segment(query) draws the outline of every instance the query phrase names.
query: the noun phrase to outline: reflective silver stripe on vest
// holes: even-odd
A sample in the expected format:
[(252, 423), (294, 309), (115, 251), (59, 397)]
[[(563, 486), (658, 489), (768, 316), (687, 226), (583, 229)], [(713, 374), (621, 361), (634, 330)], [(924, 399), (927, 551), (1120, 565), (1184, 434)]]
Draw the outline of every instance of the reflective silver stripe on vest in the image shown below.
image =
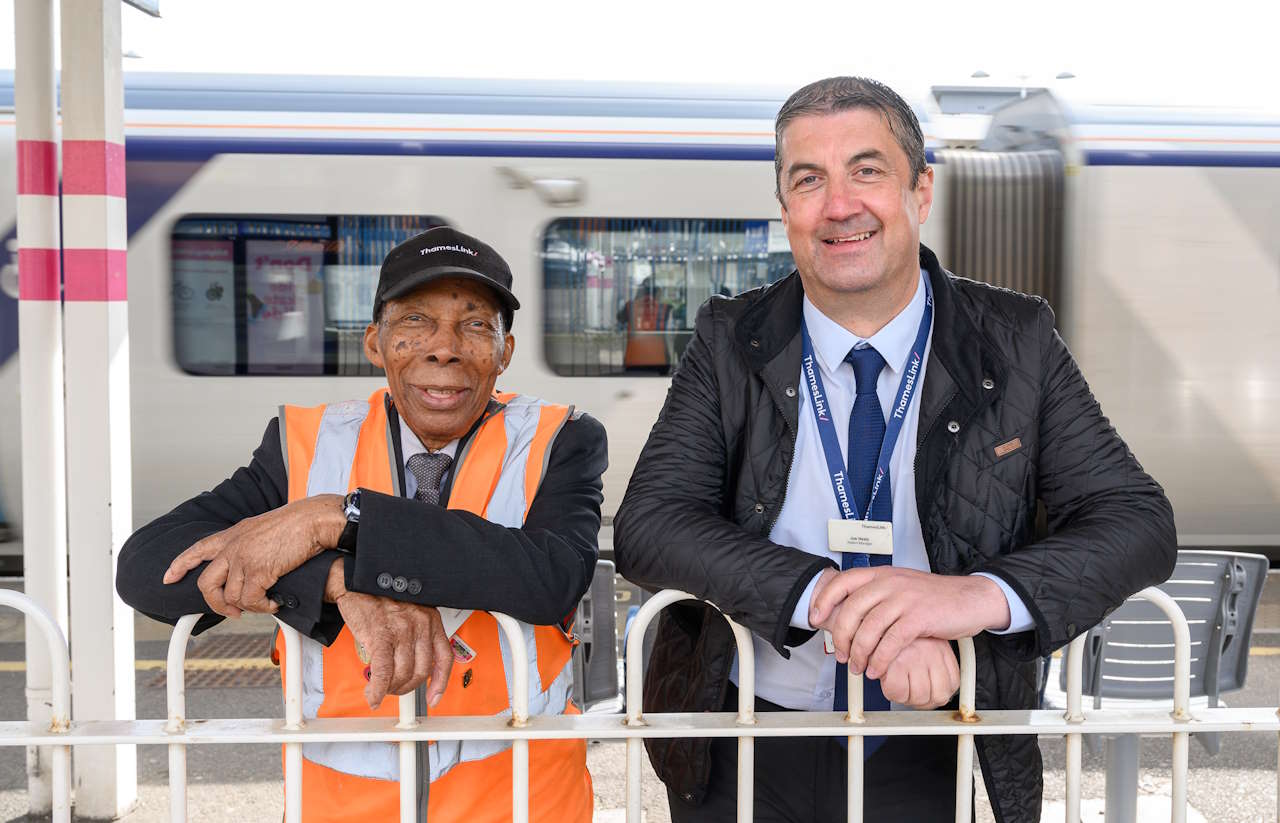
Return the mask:
[[(503, 413), (507, 446), (499, 479), (485, 514), (487, 520), (509, 527), (522, 527), (526, 508), (524, 484), (530, 451), (544, 402), (520, 395), (508, 403)], [(314, 456), (308, 477), (307, 495), (347, 492), (361, 428), (370, 408), (367, 401), (349, 401), (328, 405), (322, 415)], [(398, 746), (390, 743), (312, 743), (303, 745), (303, 756), (315, 763), (340, 772), (368, 778), (399, 781)], [(521, 623), (529, 654), (530, 714), (556, 715), (564, 713), (572, 690), (572, 661), (544, 688), (537, 667), (537, 650), (534, 626)], [(510, 748), (510, 741), (442, 741), (430, 744), (430, 781), (434, 781), (461, 763), (485, 759)], [(303, 718), (315, 718), (324, 698), (323, 665), (324, 646), (313, 639), (302, 638)], [(505, 636), (498, 633), (509, 699), (513, 690), (511, 654)], [(509, 707), (496, 716), (511, 716)]]
[(525, 490), (525, 471), (533, 438), (536, 432), (543, 403), (537, 399), (518, 396), (507, 403), (503, 418), (507, 442), (507, 447), (500, 476), (486, 512), (486, 519), (510, 528), (521, 527), (526, 509)]
[[(512, 741), (488, 740), (468, 740), (464, 741), (442, 741), (430, 744), (430, 780), (433, 782), (461, 763), (485, 759), (509, 749)], [(531, 694), (529, 710), (531, 715), (563, 715), (572, 691), (572, 660), (569, 660), (547, 690)], [(510, 718), (511, 712), (509, 708), (494, 716)], [(508, 661), (506, 646), (503, 642), (504, 664)], [(508, 694), (511, 690), (511, 682), (508, 676)], [(534, 680), (530, 679), (532, 693)]]

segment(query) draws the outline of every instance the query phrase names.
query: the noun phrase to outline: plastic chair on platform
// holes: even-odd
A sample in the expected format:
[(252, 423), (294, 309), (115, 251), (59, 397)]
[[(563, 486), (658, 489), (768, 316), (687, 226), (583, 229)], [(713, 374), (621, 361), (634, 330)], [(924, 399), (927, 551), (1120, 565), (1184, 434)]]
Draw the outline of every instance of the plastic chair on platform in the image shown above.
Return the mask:
[[(1174, 572), (1159, 588), (1174, 598), (1188, 620), (1191, 639), (1191, 695), (1194, 705), (1217, 707), (1221, 694), (1241, 689), (1245, 683), (1252, 626), (1269, 565), (1263, 555), (1225, 551), (1180, 550)], [(1093, 697), (1093, 708), (1119, 708), (1136, 700), (1150, 708), (1152, 701), (1172, 703), (1174, 672), (1173, 631), (1166, 617), (1153, 603), (1130, 599), (1089, 632), (1083, 664), (1083, 694)], [(1107, 738), (1107, 823), (1127, 823), (1135, 819), (1139, 744), (1138, 735), (1114, 735)], [(1220, 733), (1200, 733), (1194, 735), (1211, 755), (1220, 749)], [(1060, 666), (1059, 689), (1066, 691), (1065, 669)]]
[(597, 562), (590, 587), (580, 604), (575, 618), (574, 633), (580, 641), (573, 654), (573, 699), (584, 712), (616, 712), (622, 710), (622, 698), (619, 686), (615, 595), (616, 587), (615, 577), (616, 569), (614, 562), (601, 560)]

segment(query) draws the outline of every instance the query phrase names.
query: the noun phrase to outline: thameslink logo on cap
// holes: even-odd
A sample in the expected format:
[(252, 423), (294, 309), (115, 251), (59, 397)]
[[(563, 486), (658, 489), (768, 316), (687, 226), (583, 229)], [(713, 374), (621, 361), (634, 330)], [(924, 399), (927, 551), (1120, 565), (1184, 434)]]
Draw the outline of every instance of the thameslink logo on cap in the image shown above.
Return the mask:
[(429, 247), (421, 249), (419, 253), (424, 256), (433, 253), (443, 251), (451, 251), (464, 253), (474, 257), (479, 255), (477, 252), (469, 248), (457, 245), (436, 245), (438, 246)]

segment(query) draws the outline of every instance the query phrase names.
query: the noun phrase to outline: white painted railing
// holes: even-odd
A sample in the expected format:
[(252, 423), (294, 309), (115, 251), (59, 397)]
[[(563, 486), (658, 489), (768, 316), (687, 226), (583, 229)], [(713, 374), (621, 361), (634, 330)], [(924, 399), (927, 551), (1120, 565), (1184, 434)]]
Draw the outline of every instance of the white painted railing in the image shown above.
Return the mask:
[(861, 678), (850, 674), (848, 712), (754, 712), (754, 653), (748, 630), (730, 620), (739, 654), (739, 703), (737, 712), (643, 714), (641, 700), (642, 648), (645, 629), (661, 609), (694, 596), (669, 590), (655, 595), (637, 612), (627, 646), (627, 714), (528, 716), (527, 649), (515, 619), (494, 614), (509, 643), (515, 667), (512, 717), (416, 717), (414, 695), (399, 698), (399, 718), (326, 718), (305, 720), (302, 716), (299, 636), (284, 625), (287, 671), (284, 721), (269, 719), (206, 720), (196, 725), (186, 724), (183, 667), (187, 644), (197, 616), (183, 617), (175, 627), (168, 653), (168, 716), (166, 720), (106, 721), (69, 721), (70, 686), (66, 642), (50, 617), (25, 596), (0, 589), (0, 605), (19, 609), (33, 619), (46, 635), (53, 667), (53, 722), (48, 727), (21, 721), (0, 722), (0, 746), (53, 746), (54, 822), (70, 821), (70, 747), (121, 744), (160, 744), (169, 746), (171, 821), (186, 821), (186, 747), (190, 745), (270, 743), (286, 746), (286, 821), (301, 820), (301, 747), (304, 742), (384, 742), (400, 744), (401, 821), (417, 819), (416, 743), (432, 740), (511, 740), (513, 745), (513, 820), (528, 821), (528, 741), (543, 739), (625, 739), (627, 747), (627, 819), (632, 823), (640, 821), (642, 739), (653, 737), (735, 737), (739, 739), (738, 821), (752, 820), (754, 742), (757, 737), (800, 736), (846, 736), (849, 742), (849, 821), (862, 821), (863, 759), (859, 756), (864, 736), (952, 735), (957, 737), (956, 821), (969, 823), (971, 810), (974, 736), (996, 734), (1058, 734), (1066, 737), (1066, 821), (1080, 820), (1081, 734), (1171, 734), (1173, 742), (1172, 822), (1186, 820), (1189, 732), (1280, 732), (1280, 713), (1271, 708), (1206, 708), (1190, 715), (1190, 644), (1188, 627), (1179, 607), (1164, 592), (1151, 587), (1136, 595), (1157, 605), (1171, 620), (1175, 637), (1175, 687), (1173, 712), (1157, 708), (1083, 710), (1081, 667), (1085, 634), (1073, 641), (1067, 653), (1067, 710), (985, 710), (980, 718), (975, 710), (975, 661), (972, 640), (959, 641), (961, 683), (958, 712), (863, 712)]

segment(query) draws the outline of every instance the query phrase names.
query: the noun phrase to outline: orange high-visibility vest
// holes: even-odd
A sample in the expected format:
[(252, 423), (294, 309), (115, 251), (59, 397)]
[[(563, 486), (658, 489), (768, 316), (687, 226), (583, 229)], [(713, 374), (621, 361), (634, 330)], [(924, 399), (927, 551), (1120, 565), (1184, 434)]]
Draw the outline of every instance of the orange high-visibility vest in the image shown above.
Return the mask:
[[(510, 527), (520, 527), (544, 475), (552, 443), (573, 409), (514, 394), (494, 395), (501, 407), (488, 415), (456, 459), (448, 508), (465, 510)], [(280, 426), (290, 502), (320, 493), (345, 493), (358, 487), (396, 495), (400, 475), (394, 466), (385, 400), (385, 388), (367, 399), (311, 408), (281, 407)], [(308, 823), (399, 820), (399, 762), (396, 744), (370, 742), (303, 744), (303, 820)], [(426, 813), (429, 823), (495, 823), (511, 819), (512, 763), (510, 741), (438, 741), (419, 747), (419, 774), (430, 781)], [(510, 653), (494, 618), (486, 612), (472, 612), (454, 635), (476, 654), (469, 663), (455, 662), (444, 696), (431, 715), (510, 715)], [(397, 717), (397, 699), (391, 695), (372, 711), (363, 700), (365, 663), (359, 659), (351, 632), (345, 626), (331, 647), (302, 638), (303, 717)], [(530, 743), (529, 789), (532, 821), (591, 821), (594, 794), (585, 763), (585, 740), (549, 740)], [(572, 687), (571, 641), (558, 627), (522, 625), (530, 654), (529, 701), (531, 714), (578, 713), (569, 698)], [(423, 755), (429, 752), (429, 774), (423, 773)], [(282, 637), (276, 647), (279, 660), (284, 660)]]

